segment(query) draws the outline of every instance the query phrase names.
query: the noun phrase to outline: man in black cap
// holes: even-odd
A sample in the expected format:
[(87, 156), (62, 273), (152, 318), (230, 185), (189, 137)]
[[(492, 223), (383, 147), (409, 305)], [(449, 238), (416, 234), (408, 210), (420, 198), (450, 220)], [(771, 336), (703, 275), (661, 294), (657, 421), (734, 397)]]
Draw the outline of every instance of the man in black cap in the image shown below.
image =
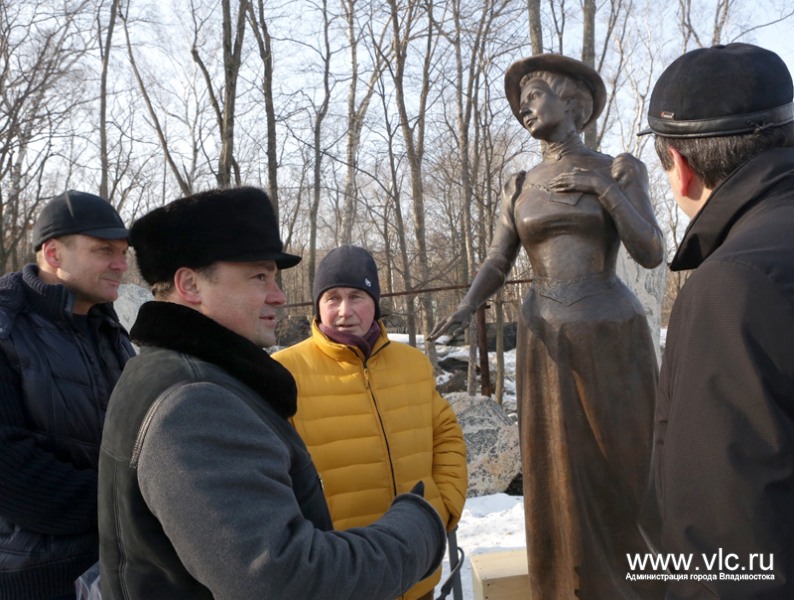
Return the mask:
[(689, 577), (670, 586), (667, 598), (794, 598), (794, 347), (794, 134), (793, 79), (777, 54), (753, 45), (739, 43), (688, 52), (672, 63), (661, 75), (651, 95), (647, 133), (654, 133), (656, 149), (669, 179), (675, 199), (691, 221), (671, 265), (671, 270), (695, 269), (678, 295), (670, 320), (661, 377), (656, 420), (654, 474), (661, 516), (661, 551), (692, 559), (678, 570)]
[(4, 600), (75, 598), (74, 580), (98, 559), (97, 514), (97, 466), (104, 413), (110, 393), (133, 349), (113, 309), (121, 279), (127, 268), (128, 232), (118, 214), (107, 200), (85, 192), (68, 191), (52, 199), (41, 212), (32, 236), (38, 262), (0, 278), (0, 597)]
[(421, 484), (396, 498), (388, 512), (370, 527), (334, 533), (319, 477), (303, 442), (287, 419), (296, 412), (296, 386), (291, 374), (262, 349), (275, 341), (275, 310), (286, 301), (276, 282), (277, 270), (295, 266), (301, 258), (283, 252), (274, 212), (267, 195), (256, 187), (206, 191), (175, 201), (142, 217), (132, 226), (131, 237), (142, 276), (153, 286), (155, 301), (144, 304), (130, 333), (142, 352), (128, 364), (109, 402), (100, 457), (99, 515), (102, 592), (106, 599), (148, 600), (186, 598), (193, 600), (314, 599), (392, 599), (436, 568), (444, 555), (445, 531), (437, 512), (420, 496)]

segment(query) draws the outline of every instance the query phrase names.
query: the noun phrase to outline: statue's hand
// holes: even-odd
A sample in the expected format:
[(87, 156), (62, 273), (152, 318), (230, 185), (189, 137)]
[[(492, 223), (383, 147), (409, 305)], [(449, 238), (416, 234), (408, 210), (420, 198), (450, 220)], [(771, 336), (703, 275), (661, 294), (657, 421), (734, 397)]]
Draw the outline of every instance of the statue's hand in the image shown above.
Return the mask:
[(604, 192), (614, 181), (608, 177), (596, 171), (575, 167), (572, 171), (568, 171), (560, 174), (551, 179), (548, 184), (548, 188), (555, 192), (582, 192), (598, 195)]
[(442, 335), (449, 332), (452, 337), (463, 332), (470, 323), (471, 318), (474, 309), (469, 306), (461, 306), (453, 313), (437, 324), (427, 338), (428, 341), (434, 341)]

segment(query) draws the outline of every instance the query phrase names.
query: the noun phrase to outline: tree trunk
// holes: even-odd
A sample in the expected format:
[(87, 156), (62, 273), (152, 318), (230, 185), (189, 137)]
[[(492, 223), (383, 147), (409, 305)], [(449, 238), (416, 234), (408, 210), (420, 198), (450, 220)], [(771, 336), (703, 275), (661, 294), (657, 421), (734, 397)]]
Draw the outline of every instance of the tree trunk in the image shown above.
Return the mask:
[(503, 292), (501, 289), (495, 297), (494, 304), (496, 312), (496, 378), (494, 398), (499, 405), (503, 404), (504, 396), (505, 365), (504, 360), (504, 323)]
[(323, 60), (323, 87), (324, 95), (320, 106), (316, 108), (314, 121), (313, 156), (313, 198), (310, 213), (310, 240), (308, 265), (309, 289), (312, 289), (317, 265), (317, 226), (319, 206), (321, 197), (322, 169), (322, 127), (329, 108), (331, 96), (330, 83), (330, 69), (331, 53), (329, 35), (330, 26), (326, 0), (321, 1), (323, 24), (323, 47), (320, 53)]
[(533, 55), (543, 53), (543, 43), (542, 28), (540, 10), (540, 0), (528, 0), (528, 10), (529, 28), (531, 47)]
[[(434, 40), (432, 27), (426, 27), (425, 50), (419, 99), (418, 114), (412, 127), (408, 114), (404, 82), (406, 59), (410, 36), (410, 29), (416, 16), (417, 5), (411, 1), (399, 11), (395, 0), (388, 0), (390, 8), (395, 50), (394, 80), (396, 101), (409, 164), (413, 205), (414, 226), (420, 275), (423, 286), (430, 282), (430, 273), (426, 235), (423, 176), (423, 161), (425, 114), (430, 86), (430, 68), (433, 56)], [(423, 324), (424, 334), (428, 335), (433, 330), (433, 309), (432, 296), (426, 292), (421, 298), (423, 310)], [(437, 362), (434, 344), (425, 344), (425, 352), (435, 369)], [(426, 11), (432, 11), (432, 2), (425, 2)], [(406, 30), (405, 34), (401, 31), (400, 20), (405, 24)]]
[[(583, 29), (582, 52), (582, 62), (594, 68), (595, 68), (595, 23), (596, 5), (595, 0), (583, 0)], [(593, 121), (584, 131), (584, 143), (592, 149), (596, 149), (597, 143), (597, 122)]]
[[(108, 68), (119, 0), (111, 0), (110, 13), (104, 43), (100, 45), (101, 57), (100, 94), (99, 101), (100, 105), (99, 126), (100, 148), (100, 176), (99, 195), (104, 198), (110, 200), (109, 185), (109, 170), (107, 118), (107, 96)], [(101, 36), (101, 20), (98, 13), (97, 17), (99, 32)]]
[(220, 124), (221, 148), (218, 163), (218, 171), (217, 178), (219, 187), (227, 187), (234, 182), (237, 186), (241, 182), (237, 171), (233, 181), (232, 172), (235, 164), (234, 153), (235, 112), (237, 96), (237, 86), (238, 76), (241, 64), (241, 55), (245, 30), (247, 0), (239, 0), (238, 11), (233, 30), (230, 0), (222, 0), (223, 28), (224, 93), (222, 119)]

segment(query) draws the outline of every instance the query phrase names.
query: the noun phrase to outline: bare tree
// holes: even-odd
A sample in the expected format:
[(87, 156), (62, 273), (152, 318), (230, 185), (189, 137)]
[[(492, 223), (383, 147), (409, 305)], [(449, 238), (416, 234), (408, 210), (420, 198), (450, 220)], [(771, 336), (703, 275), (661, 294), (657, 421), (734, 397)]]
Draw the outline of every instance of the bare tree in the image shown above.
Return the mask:
[[(479, 124), (474, 118), (479, 106), (482, 83), (491, 58), (489, 51), (493, 33), (500, 24), (500, 19), (508, 9), (510, 3), (499, 0), (491, 0), (467, 6), (463, 0), (453, 0), (449, 6), (449, 18), (445, 20), (433, 18), (433, 24), (449, 45), (453, 59), (452, 75), (445, 78), (453, 91), (454, 125), (450, 134), (455, 141), (454, 158), (459, 167), (453, 177), (460, 191), (460, 205), (462, 209), (461, 237), (464, 244), (461, 263), (462, 281), (457, 282), (466, 284), (472, 280), (476, 266), (484, 256), (474, 244), (479, 227), (475, 227), (471, 209), (477, 204), (482, 212), (482, 203), (475, 204), (474, 181), (479, 169), (481, 145), (470, 145), (470, 135), (480, 138)], [(474, 319), (466, 334), (469, 341), (470, 352), (468, 386), (470, 394), (474, 392), (475, 380), (476, 351), (477, 345), (472, 342), (477, 334), (476, 324)], [(482, 226), (482, 218), (477, 221)]]
[(98, 34), (100, 38), (101, 69), (99, 102), (100, 106), (99, 115), (99, 126), (100, 146), (99, 150), (101, 170), (100, 178), (99, 195), (104, 198), (109, 198), (109, 173), (107, 108), (108, 98), (108, 69), (119, 0), (110, 0), (109, 13), (106, 29), (104, 33), (104, 39), (102, 39), (103, 27), (101, 12), (103, 4), (99, 6), (96, 17)]
[[(582, 16), (583, 20), (582, 47), (581, 59), (583, 63), (595, 68), (595, 28), (596, 6), (595, 0), (582, 0)], [(586, 145), (594, 149), (597, 149), (597, 133), (595, 121), (585, 128), (584, 133), (584, 141)]]
[[(437, 41), (434, 34), (434, 28), (430, 26), (430, 16), (433, 10), (433, 1), (407, 0), (399, 7), (396, 0), (388, 0), (392, 25), (393, 47), (393, 63), (389, 66), (395, 93), (395, 101), (398, 112), (410, 171), (415, 233), (420, 276), (423, 287), (430, 281), (430, 273), (426, 235), (423, 165), (426, 116), (432, 79), (431, 74)], [(421, 62), (416, 116), (412, 119), (408, 113), (406, 78), (406, 69), (411, 42), (418, 28), (422, 28), (417, 37), (417, 45), (421, 44)], [(429, 333), (433, 328), (433, 310), (432, 297), (426, 293), (422, 295), (424, 332)], [(435, 349), (432, 344), (425, 348), (431, 363), (436, 364)], [(421, 20), (424, 16), (424, 26)]]
[[(234, 157), (235, 125), (238, 80), (242, 59), (242, 52), (248, 4), (248, 0), (238, 0), (236, 16), (232, 14), (231, 0), (221, 0), (222, 26), (223, 85), (221, 91), (216, 91), (216, 84), (200, 51), (201, 44), (200, 35), (208, 17), (200, 18), (198, 9), (191, 1), (191, 9), (194, 26), (194, 37), (190, 54), (204, 76), (209, 97), (218, 119), (220, 138), (220, 153), (218, 158), (217, 183), (222, 187), (235, 183), (240, 185), (240, 173)], [(234, 170), (234, 179), (231, 178)]]
[(273, 45), (272, 38), (265, 15), (263, 0), (256, 0), (248, 3), (248, 17), (257, 45), (264, 72), (262, 79), (262, 95), (264, 100), (266, 124), (266, 136), (267, 144), (266, 148), (268, 187), (269, 195), (278, 219), (280, 214), (278, 175), (277, 125), (273, 86), (274, 74)]
[(88, 99), (81, 84), (85, 73), (80, 64), (88, 51), (82, 37), (84, 22), (80, 19), (87, 14), (88, 2), (78, 3), (61, 12), (50, 12), (45, 3), (17, 2), (6, 0), (0, 3), (0, 269), (17, 270), (30, 256), (26, 241), (43, 197), (61, 191), (50, 179), (49, 165), (58, 160), (60, 139), (67, 139), (73, 132), (70, 118), (73, 111)]
[[(354, 0), (341, 0), (346, 26), (351, 68), (347, 107), (347, 128), (345, 162), (345, 178), (341, 216), (340, 243), (352, 243), (352, 232), (357, 213), (357, 179), (358, 157), (364, 121), (378, 81), (382, 73), (383, 65), (383, 58), (381, 54), (375, 53), (368, 80), (365, 84), (362, 96), (358, 98), (358, 88), (361, 68), (358, 55), (360, 43), (361, 30), (357, 25), (358, 16), (357, 9), (361, 2)], [(387, 23), (377, 35), (371, 31), (369, 35), (375, 35), (379, 40), (376, 46), (381, 46), (388, 28)], [(369, 26), (373, 24), (370, 19)]]
[(309, 212), (310, 226), (309, 256), (307, 266), (309, 281), (309, 288), (312, 289), (317, 261), (317, 236), (319, 208), (322, 195), (322, 169), (324, 152), (323, 131), (323, 125), (328, 113), (331, 101), (331, 66), (332, 52), (329, 33), (330, 29), (330, 16), (328, 11), (327, 0), (320, 0), (320, 6), (322, 23), (321, 44), (317, 51), (322, 67), (322, 90), (320, 99), (318, 103), (313, 103), (313, 124), (312, 129), (313, 137), (311, 146), (313, 150), (313, 194)]
[(187, 195), (192, 194), (192, 187), (188, 180), (184, 177), (181, 170), (177, 164), (174, 155), (171, 151), (166, 134), (140, 70), (133, 48), (130, 32), (128, 15), (129, 11), (129, 3), (126, 11), (120, 10), (118, 14), (124, 30), (128, 58), (143, 101), (147, 109), (151, 124), (157, 135), (164, 158), (171, 174), (176, 181), (182, 194)]
[(789, 3), (783, 4), (781, 9), (777, 10), (770, 4), (770, 18), (759, 20), (752, 18), (757, 12), (757, 4), (740, 0), (679, 0), (678, 25), (681, 37), (681, 50), (686, 51), (693, 48), (729, 43), (743, 38), (752, 33), (787, 20), (794, 15), (794, 7)]
[(528, 15), (529, 31), (531, 43), (531, 50), (533, 55), (543, 53), (543, 40), (541, 19), (540, 0), (527, 0), (528, 10)]

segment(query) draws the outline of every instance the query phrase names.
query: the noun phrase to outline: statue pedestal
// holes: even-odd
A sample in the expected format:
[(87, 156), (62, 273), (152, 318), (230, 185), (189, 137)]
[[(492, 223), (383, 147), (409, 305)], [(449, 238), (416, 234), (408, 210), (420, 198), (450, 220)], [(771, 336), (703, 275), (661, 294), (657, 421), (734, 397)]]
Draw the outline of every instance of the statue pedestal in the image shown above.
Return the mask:
[(525, 548), (478, 554), (470, 556), (472, 572), (474, 600), (526, 600), (529, 587), (527, 569), (527, 558)]

